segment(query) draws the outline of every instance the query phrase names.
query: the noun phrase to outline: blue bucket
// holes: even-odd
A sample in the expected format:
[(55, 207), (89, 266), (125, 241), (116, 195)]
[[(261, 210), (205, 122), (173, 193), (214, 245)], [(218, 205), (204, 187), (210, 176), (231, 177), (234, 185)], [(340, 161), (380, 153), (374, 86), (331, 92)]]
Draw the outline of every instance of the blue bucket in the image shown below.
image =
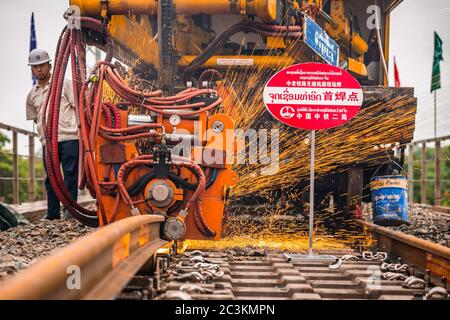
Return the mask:
[(407, 192), (408, 188), (407, 183), (407, 178), (404, 176), (379, 176), (371, 179), (371, 189), (373, 212), (373, 219), (374, 223), (383, 226), (394, 226), (403, 224), (409, 222), (408, 209), (408, 203)]

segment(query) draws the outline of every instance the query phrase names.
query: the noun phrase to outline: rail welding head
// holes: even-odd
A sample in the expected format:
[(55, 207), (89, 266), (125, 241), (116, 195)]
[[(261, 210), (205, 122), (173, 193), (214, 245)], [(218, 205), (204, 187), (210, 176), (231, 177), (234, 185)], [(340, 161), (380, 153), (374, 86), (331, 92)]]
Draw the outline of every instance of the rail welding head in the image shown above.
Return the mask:
[(186, 230), (186, 226), (182, 218), (176, 217), (171, 217), (165, 222), (164, 227), (164, 237), (171, 241), (177, 241), (182, 239), (185, 234)]

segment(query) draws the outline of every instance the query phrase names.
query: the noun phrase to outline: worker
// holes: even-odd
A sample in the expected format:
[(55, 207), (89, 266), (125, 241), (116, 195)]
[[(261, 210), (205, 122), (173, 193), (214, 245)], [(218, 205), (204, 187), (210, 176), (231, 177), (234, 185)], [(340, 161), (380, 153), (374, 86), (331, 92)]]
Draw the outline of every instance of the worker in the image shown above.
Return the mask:
[[(77, 201), (78, 186), (79, 141), (78, 134), (78, 129), (73, 92), (71, 81), (65, 79), (61, 96), (59, 117), (58, 136), (58, 148), (59, 158), (62, 165), (64, 177), (64, 182), (73, 199)], [(26, 114), (27, 120), (33, 120), (37, 125), (38, 136), (43, 146), (44, 168), (45, 166), (45, 153), (46, 143), (41, 124), (42, 114), (42, 106), (46, 99), (49, 89), (52, 74), (51, 73), (52, 66), (50, 56), (45, 50), (39, 49), (35, 49), (29, 53), (29, 65), (33, 74), (37, 81), (27, 96), (26, 107)], [(42, 220), (53, 220), (61, 218), (60, 211), (60, 203), (50, 183), (48, 176), (48, 169), (45, 183), (47, 194), (47, 213)], [(63, 218), (70, 218), (68, 211), (64, 209)]]

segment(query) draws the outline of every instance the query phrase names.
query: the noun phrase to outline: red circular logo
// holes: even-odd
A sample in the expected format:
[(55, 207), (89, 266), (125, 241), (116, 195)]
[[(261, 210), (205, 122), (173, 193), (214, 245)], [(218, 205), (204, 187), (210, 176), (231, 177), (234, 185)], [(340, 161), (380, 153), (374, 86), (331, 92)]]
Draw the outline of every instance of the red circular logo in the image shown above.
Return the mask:
[(357, 114), (363, 102), (363, 92), (361, 86), (355, 78), (346, 71), (332, 65), (317, 63), (306, 63), (291, 66), (282, 70), (274, 75), (266, 84), (263, 95), (265, 106), (274, 117), (283, 123), (300, 129), (313, 130), (327, 129), (339, 126), (347, 122)]

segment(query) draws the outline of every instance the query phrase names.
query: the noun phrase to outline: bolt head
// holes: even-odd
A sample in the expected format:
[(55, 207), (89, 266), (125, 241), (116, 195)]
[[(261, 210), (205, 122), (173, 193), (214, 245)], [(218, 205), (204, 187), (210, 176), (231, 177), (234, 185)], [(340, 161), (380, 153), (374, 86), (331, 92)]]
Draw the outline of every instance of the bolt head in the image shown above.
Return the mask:
[(165, 223), (164, 228), (164, 234), (167, 239), (172, 241), (173, 240), (180, 240), (184, 236), (186, 229), (185, 223), (180, 219), (176, 217), (173, 217), (168, 219)]
[(159, 185), (155, 186), (152, 192), (152, 198), (157, 201), (161, 201), (160, 202), (164, 201), (168, 198), (169, 194), (169, 189), (164, 185)]

